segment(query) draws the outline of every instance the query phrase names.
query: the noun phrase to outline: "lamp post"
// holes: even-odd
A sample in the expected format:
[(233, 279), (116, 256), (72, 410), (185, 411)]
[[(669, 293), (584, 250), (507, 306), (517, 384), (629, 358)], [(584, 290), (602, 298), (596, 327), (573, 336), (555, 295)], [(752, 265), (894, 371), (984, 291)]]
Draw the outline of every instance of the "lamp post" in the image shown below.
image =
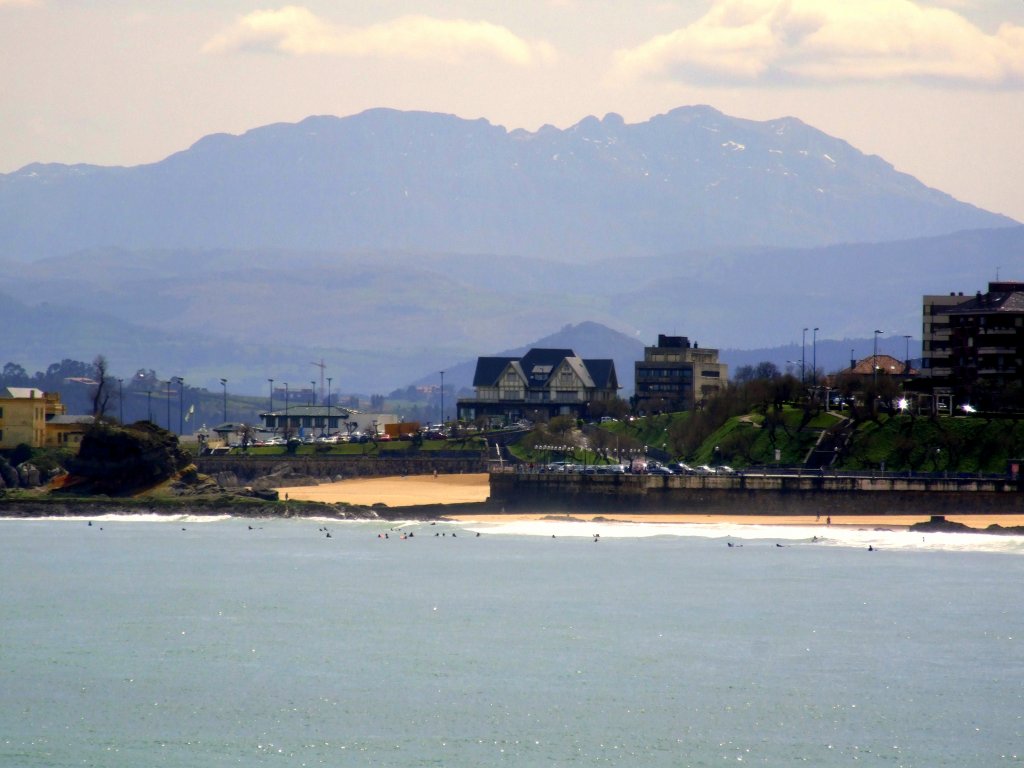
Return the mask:
[(289, 419), (289, 405), (290, 401), (289, 390), (289, 386), (288, 382), (285, 382), (285, 428), (286, 434), (288, 433), (290, 428)]
[(273, 389), (274, 379), (268, 377), (270, 399), (269, 397), (269, 407), (268, 412), (273, 413)]
[(885, 331), (874, 329), (873, 344), (873, 354), (872, 358), (873, 376), (873, 384), (877, 385), (877, 373), (878, 369), (877, 362), (877, 348), (878, 336)]
[(441, 388), (440, 395), (440, 423), (443, 431), (444, 423), (444, 370), (440, 371)]
[(226, 423), (227, 421), (227, 397), (226, 390), (227, 378), (221, 378), (220, 381), (223, 391), (223, 422)]
[(119, 420), (122, 425), (124, 422), (123, 393), (123, 378), (118, 378), (119, 392)]
[(331, 399), (332, 377), (327, 377), (327, 382), (328, 384), (326, 401), (327, 407), (327, 433), (330, 434), (331, 426)]
[(909, 374), (910, 368), (909, 346), (909, 342), (912, 336), (908, 334), (904, 335), (905, 343), (906, 343), (905, 356), (906, 373)]
[(801, 386), (803, 386), (805, 382), (805, 345), (807, 327), (802, 328), (801, 367)]
[(816, 386), (816, 337), (819, 327), (813, 328), (812, 347), (812, 385)]
[(310, 405), (315, 405), (317, 401), (316, 400), (316, 392), (315, 388), (316, 384), (315, 381), (311, 381), (311, 400)]
[(183, 426), (184, 420), (183, 403), (184, 381), (182, 377), (178, 377), (179, 389), (179, 435), (183, 435)]

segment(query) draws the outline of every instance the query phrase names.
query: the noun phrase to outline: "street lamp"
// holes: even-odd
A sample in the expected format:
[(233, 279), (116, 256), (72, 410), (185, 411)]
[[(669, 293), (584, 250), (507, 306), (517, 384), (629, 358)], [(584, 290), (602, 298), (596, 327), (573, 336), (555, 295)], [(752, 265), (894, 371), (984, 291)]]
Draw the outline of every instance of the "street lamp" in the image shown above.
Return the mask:
[(440, 373), (441, 386), (440, 399), (440, 422), (443, 431), (444, 421), (444, 373), (443, 369)]
[(183, 403), (184, 381), (182, 377), (178, 377), (179, 389), (179, 435), (183, 435), (183, 418), (184, 414), (183, 409)]
[(227, 378), (221, 378), (220, 381), (223, 391), (223, 422), (226, 423), (227, 421), (227, 397), (226, 390)]
[(909, 374), (910, 368), (909, 346), (909, 342), (912, 336), (908, 334), (903, 336), (906, 343), (905, 358), (905, 362), (907, 370), (906, 373)]
[(316, 405), (316, 393), (315, 388), (316, 384), (315, 381), (311, 381), (311, 400), (310, 405)]
[(123, 378), (118, 378), (119, 392), (119, 421), (123, 426), (124, 420), (123, 395)]
[(877, 360), (877, 348), (878, 336), (885, 331), (874, 329), (873, 344), (873, 355), (872, 359), (873, 367), (873, 384), (877, 384), (877, 373), (878, 369)]
[(172, 431), (171, 420), (171, 387), (174, 377), (173, 377), (167, 381), (166, 403), (167, 415), (166, 423), (168, 431)]
[(273, 389), (274, 379), (268, 378), (270, 396), (268, 413), (273, 413)]
[(330, 434), (331, 424), (331, 399), (332, 377), (327, 377), (328, 388), (326, 401), (327, 405), (327, 433)]
[(809, 329), (805, 326), (802, 330), (802, 338), (801, 361), (801, 386), (803, 386), (805, 382), (805, 349), (806, 331)]
[(812, 347), (812, 385), (816, 385), (816, 335), (820, 328), (816, 327), (813, 328)]
[(168, 430), (173, 431), (171, 424), (171, 387), (172, 383), (179, 385), (179, 436), (182, 432), (181, 405), (181, 386), (184, 380), (180, 377), (176, 376), (170, 378), (167, 384), (167, 416)]

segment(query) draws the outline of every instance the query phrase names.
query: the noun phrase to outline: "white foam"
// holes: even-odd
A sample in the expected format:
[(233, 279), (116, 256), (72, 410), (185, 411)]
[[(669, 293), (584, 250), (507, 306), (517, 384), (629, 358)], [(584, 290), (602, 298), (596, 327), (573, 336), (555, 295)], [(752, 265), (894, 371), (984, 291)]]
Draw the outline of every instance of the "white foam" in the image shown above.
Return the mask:
[(659, 536), (694, 537), (726, 541), (780, 543), (786, 546), (809, 546), (861, 548), (872, 547), (879, 550), (980, 552), (995, 552), (1024, 555), (1024, 536), (977, 533), (925, 533), (883, 528), (853, 528), (840, 526), (764, 525), (725, 523), (640, 523), (597, 521), (546, 520), (514, 520), (509, 522), (483, 523), (466, 523), (464, 527), (473, 532), (500, 535), (575, 537), (586, 538), (598, 535), (603, 539), (644, 538)]
[(136, 522), (179, 523), (183, 522), (196, 523), (210, 523), (233, 519), (230, 515), (161, 514), (150, 513), (129, 514), (107, 513), (106, 514), (73, 516), (15, 517), (0, 519), (12, 521), (81, 522), (91, 521), (96, 522)]

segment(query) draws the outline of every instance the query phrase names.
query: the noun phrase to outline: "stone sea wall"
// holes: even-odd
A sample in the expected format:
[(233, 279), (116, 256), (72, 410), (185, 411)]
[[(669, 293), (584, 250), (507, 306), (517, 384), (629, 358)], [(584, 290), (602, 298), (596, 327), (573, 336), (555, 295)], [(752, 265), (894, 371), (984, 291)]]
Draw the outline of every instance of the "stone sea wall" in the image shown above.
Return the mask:
[(328, 457), (306, 456), (289, 457), (283, 456), (228, 456), (201, 456), (194, 462), (200, 472), (213, 476), (223, 487), (258, 485), (269, 479), (276, 485), (303, 484), (361, 477), (408, 475), (473, 473), (486, 472), (486, 464), (479, 455), (462, 458), (434, 457), (407, 457), (334, 456)]
[(508, 472), (491, 474), (490, 505), (508, 512), (622, 511), (679, 514), (847, 515), (864, 514), (1024, 514), (1024, 493), (1019, 483), (1007, 480), (762, 476), (707, 477), (701, 476), (599, 475)]

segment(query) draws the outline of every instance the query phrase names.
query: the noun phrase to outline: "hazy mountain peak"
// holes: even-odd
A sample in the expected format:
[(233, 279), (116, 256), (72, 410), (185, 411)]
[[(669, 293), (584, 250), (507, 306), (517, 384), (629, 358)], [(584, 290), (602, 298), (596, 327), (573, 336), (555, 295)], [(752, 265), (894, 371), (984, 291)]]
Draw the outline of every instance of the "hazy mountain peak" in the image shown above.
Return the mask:
[(532, 133), (439, 113), (373, 109), (349, 117), (311, 116), (297, 123), (279, 123), (252, 129), (239, 136), (216, 133), (157, 163), (125, 169), (35, 164), (0, 177), (0, 236), (12, 257), (24, 259), (94, 247), (162, 248), (277, 248), (345, 251), (363, 249), (531, 255), (583, 262), (603, 257), (651, 256), (687, 248), (754, 246), (813, 246), (844, 242), (906, 239), (1014, 223), (927, 187), (883, 161), (790, 117), (764, 122), (732, 118), (706, 105), (678, 108), (642, 123), (628, 124), (618, 115), (588, 116), (564, 131), (547, 125)]

